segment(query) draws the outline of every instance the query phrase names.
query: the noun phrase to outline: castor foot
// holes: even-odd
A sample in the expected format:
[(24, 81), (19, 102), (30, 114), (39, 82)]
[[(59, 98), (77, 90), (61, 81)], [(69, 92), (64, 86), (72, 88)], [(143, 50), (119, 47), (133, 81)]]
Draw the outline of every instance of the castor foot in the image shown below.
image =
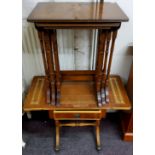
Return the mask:
[(59, 145), (58, 147), (57, 145), (55, 148), (55, 151), (59, 151), (60, 149)]
[(97, 146), (96, 150), (97, 149), (99, 152), (101, 150), (101, 146)]

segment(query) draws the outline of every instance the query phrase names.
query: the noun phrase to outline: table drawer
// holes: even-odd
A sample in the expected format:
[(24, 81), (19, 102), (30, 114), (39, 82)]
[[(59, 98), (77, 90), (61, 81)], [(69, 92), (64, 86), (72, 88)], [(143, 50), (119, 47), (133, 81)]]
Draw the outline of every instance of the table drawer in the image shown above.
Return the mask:
[(102, 115), (102, 114), (101, 110), (97, 110), (95, 111), (54, 111), (54, 119), (59, 120), (92, 120), (101, 119)]

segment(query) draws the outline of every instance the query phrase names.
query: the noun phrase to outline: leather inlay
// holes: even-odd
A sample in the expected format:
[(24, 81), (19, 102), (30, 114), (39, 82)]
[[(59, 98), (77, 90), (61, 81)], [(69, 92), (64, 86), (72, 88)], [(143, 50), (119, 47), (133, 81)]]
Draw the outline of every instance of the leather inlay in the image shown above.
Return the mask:
[(125, 103), (121, 94), (121, 92), (116, 78), (110, 78), (110, 83), (114, 98), (116, 102), (116, 104), (125, 104)]
[(38, 100), (39, 102), (41, 97), (41, 92), (43, 88), (44, 83), (44, 79), (40, 78), (38, 78), (36, 83), (32, 97), (31, 104), (38, 104)]

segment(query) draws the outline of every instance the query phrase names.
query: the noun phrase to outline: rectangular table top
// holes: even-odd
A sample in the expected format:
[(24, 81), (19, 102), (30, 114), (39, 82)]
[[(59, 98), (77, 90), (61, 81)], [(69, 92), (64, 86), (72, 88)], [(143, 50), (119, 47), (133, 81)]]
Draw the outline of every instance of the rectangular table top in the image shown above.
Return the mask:
[(25, 100), (24, 102), (24, 106), (23, 107), (24, 111), (28, 111), (47, 110), (66, 110), (68, 109), (73, 110), (77, 110), (81, 109), (86, 110), (97, 110), (106, 109), (123, 110), (127, 110), (131, 109), (131, 104), (129, 100), (122, 82), (120, 77), (119, 76), (111, 75), (109, 81), (109, 98), (110, 102), (100, 107), (97, 106), (96, 94), (94, 90), (94, 87), (92, 82), (79, 82), (73, 81), (75, 82), (62, 82), (61, 87), (61, 91), (60, 104), (59, 106), (55, 106), (47, 103), (47, 99), (46, 97), (47, 93), (45, 82), (45, 77), (43, 76), (38, 76), (33, 78), (32, 83), (29, 90)]
[(102, 3), (86, 2), (72, 3), (68, 2), (66, 3), (58, 2), (60, 3), (52, 2), (44, 2), (42, 3), (38, 3), (34, 9), (32, 11), (27, 20), (30, 22), (47, 22), (51, 23), (55, 22), (59, 23), (68, 23), (66, 22), (72, 23), (81, 22), (85, 23), (94, 22), (102, 22), (100, 23), (107, 22), (117, 22), (128, 21), (128, 17), (126, 15), (117, 4), (118, 3), (112, 3), (108, 2)]

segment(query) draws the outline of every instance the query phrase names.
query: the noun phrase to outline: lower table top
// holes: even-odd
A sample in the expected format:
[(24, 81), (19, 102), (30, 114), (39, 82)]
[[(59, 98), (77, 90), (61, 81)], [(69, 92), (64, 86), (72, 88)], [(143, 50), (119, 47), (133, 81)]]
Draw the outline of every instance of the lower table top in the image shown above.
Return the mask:
[(122, 82), (120, 77), (116, 75), (111, 75), (109, 81), (109, 98), (110, 102), (106, 104), (101, 107), (98, 107), (97, 104), (95, 89), (94, 84), (92, 81), (88, 82), (62, 82), (61, 87), (61, 91), (60, 104), (59, 106), (55, 106), (47, 103), (47, 96), (45, 84), (45, 77), (43, 76), (35, 76), (33, 79), (30, 87), (26, 97), (24, 103), (23, 107), (24, 111), (28, 111), (47, 110), (87, 110), (108, 109), (127, 110), (131, 109), (131, 104), (129, 100)]

